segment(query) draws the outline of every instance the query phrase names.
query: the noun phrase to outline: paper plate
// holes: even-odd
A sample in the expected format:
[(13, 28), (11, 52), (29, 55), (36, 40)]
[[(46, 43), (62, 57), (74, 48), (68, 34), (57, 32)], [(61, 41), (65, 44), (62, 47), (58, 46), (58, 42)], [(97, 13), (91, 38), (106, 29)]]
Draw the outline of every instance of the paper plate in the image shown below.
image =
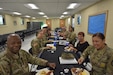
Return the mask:
[(54, 75), (53, 72), (53, 71), (47, 69), (49, 68), (45, 68), (43, 69), (38, 70), (36, 74), (34, 75)]
[[(80, 68), (71, 68), (71, 73), (72, 73), (72, 75), (90, 75), (90, 73), (87, 70), (83, 69), (83, 71), (78, 72), (79, 70), (82, 70)], [(78, 72), (78, 73), (77, 73)]]

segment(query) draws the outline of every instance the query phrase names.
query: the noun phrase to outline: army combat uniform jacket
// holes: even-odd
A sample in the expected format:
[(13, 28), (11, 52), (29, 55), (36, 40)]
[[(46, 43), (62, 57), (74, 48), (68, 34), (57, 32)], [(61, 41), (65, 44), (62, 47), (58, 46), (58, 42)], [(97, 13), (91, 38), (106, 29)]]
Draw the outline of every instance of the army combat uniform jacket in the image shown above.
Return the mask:
[(11, 53), (8, 49), (6, 51), (5, 49), (5, 53), (4, 51), (0, 57), (0, 75), (29, 75), (29, 70), (28, 63), (35, 64), (35, 65), (39, 65), (46, 66), (46, 65), (48, 61), (35, 57), (34, 57), (25, 51), (24, 50), (20, 50), (19, 53), (20, 54), (15, 54)]
[(46, 47), (44, 47), (43, 39), (40, 39), (36, 38), (31, 41), (32, 52), (34, 56), (38, 56), (43, 50), (46, 50)]
[(49, 38), (47, 34), (46, 32), (43, 36), (43, 39), (42, 37), (43, 42), (42, 42), (44, 47), (45, 46), (47, 46), (45, 45), (50, 42), (48, 40)]
[(82, 57), (85, 58), (89, 55), (90, 57), (90, 61), (92, 65), (93, 70), (92, 68), (92, 74), (90, 75), (113, 75), (113, 49), (111, 49), (106, 45), (103, 49), (99, 50), (98, 51), (95, 47), (91, 46), (90, 46), (83, 52)]
[(69, 32), (68, 37), (68, 41), (71, 42), (69, 43), (74, 45), (76, 41), (76, 34), (73, 32)]

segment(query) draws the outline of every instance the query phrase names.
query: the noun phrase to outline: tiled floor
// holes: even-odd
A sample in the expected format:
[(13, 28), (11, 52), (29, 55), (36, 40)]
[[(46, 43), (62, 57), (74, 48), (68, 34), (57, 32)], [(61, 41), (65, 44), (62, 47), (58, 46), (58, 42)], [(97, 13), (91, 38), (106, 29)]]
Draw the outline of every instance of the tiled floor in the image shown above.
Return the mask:
[(31, 43), (32, 39), (36, 38), (35, 34), (31, 34), (33, 35), (26, 36), (24, 42), (23, 40), (21, 49), (26, 50), (28, 53), (28, 51), (31, 47)]

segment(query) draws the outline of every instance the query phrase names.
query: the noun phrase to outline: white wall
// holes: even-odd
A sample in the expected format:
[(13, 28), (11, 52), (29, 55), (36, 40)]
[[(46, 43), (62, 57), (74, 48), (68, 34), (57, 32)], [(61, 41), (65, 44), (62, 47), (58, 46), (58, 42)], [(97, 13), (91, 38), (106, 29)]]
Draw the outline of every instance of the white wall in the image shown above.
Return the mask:
[[(6, 25), (4, 25), (0, 26), (0, 34), (12, 33), (19, 30), (23, 30), (26, 29), (26, 22), (30, 20), (26, 19), (25, 20), (25, 24), (23, 25), (21, 25), (21, 17), (13, 16), (5, 14), (5, 17)], [(18, 22), (17, 23), (17, 25), (14, 25), (14, 21)]]
[(112, 21), (113, 15), (113, 7), (112, 9), (113, 5), (113, 0), (104, 0), (100, 2), (92, 6), (91, 6), (88, 8), (82, 11), (77, 13), (76, 15), (75, 13), (75, 19), (77, 19), (77, 14), (81, 14), (82, 19), (81, 20), (81, 24), (79, 25), (78, 26), (76, 22), (75, 27), (75, 32), (77, 33), (81, 31), (85, 32), (86, 35), (85, 38), (91, 45), (92, 43), (92, 38), (91, 40), (92, 37), (93, 36), (87, 33), (88, 29), (88, 19), (89, 15), (91, 15), (101, 12), (108, 10), (108, 18), (106, 32), (106, 42), (108, 45), (109, 46), (112, 48), (113, 48), (113, 32), (112, 34), (113, 30), (113, 19)]

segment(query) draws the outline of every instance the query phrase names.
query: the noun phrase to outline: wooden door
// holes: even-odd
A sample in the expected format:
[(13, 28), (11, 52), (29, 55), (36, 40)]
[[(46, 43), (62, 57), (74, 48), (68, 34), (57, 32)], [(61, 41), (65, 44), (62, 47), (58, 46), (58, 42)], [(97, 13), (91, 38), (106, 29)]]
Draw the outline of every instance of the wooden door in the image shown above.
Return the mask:
[(60, 19), (60, 27), (64, 27), (65, 25), (65, 19)]
[(50, 29), (51, 27), (51, 19), (46, 19), (46, 24), (47, 24)]

